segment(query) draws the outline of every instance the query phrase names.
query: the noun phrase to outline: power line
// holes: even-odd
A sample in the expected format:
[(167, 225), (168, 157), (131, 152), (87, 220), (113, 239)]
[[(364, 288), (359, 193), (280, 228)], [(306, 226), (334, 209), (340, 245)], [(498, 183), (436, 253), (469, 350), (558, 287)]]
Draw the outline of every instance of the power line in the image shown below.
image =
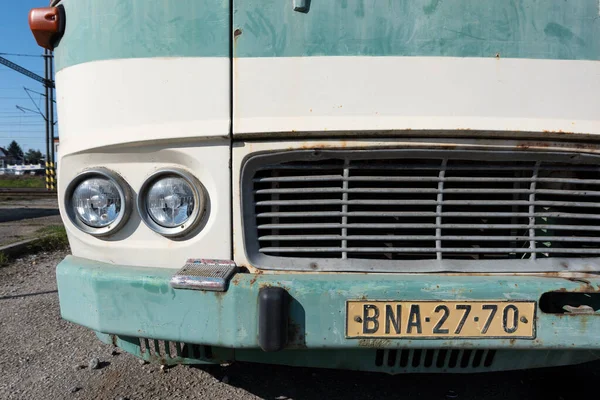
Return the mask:
[[(54, 88), (54, 82), (48, 75), (44, 78), (37, 74), (1, 56), (0, 57), (0, 64), (4, 65), (9, 68), (24, 75), (41, 83), (45, 85), (46, 88)], [(48, 69), (49, 68), (45, 68), (45, 74), (47, 75)]]
[(8, 121), (1, 121), (0, 119), (0, 130), (13, 129), (28, 128), (37, 129), (38, 126), (44, 126), (45, 122), (40, 123), (36, 123), (32, 121), (27, 121), (26, 123), (20, 124), (18, 122)]
[[(19, 134), (24, 133), (31, 134), (38, 133), (41, 135), (44, 131), (41, 129), (40, 129), (36, 131), (24, 131), (12, 133), (5, 133), (5, 135), (21, 135)], [(39, 136), (30, 136), (36, 138)], [(21, 136), (24, 137), (28, 137), (26, 136)], [(11, 138), (14, 136), (10, 136)]]
[[(41, 70), (33, 70), (30, 72), (33, 72), (37, 74), (42, 74), (45, 72)], [(0, 72), (11, 72), (10, 70), (0, 69)]]
[(8, 119), (19, 118), (17, 119), (26, 118), (39, 118), (39, 116), (33, 115), (23, 115), (22, 113), (18, 113), (22, 115), (0, 115), (0, 120), (4, 119)]
[(43, 55), (22, 54), (18, 53), (4, 53), (0, 52), (0, 55), (5, 56), (9, 56), (26, 57), (43, 57)]

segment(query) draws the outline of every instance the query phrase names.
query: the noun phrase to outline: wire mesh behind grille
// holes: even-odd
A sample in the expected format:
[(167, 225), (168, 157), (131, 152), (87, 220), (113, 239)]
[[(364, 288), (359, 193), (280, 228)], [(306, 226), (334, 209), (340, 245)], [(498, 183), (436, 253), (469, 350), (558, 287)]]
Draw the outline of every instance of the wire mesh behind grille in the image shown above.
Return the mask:
[(252, 221), (246, 228), (247, 248), (254, 249), (261, 255), (282, 259), (377, 260), (473, 260), (534, 259), (561, 257), (594, 257), (600, 254), (600, 178), (595, 157), (561, 153), (461, 151), (366, 151), (290, 152), (257, 164), (245, 184), (252, 197)]

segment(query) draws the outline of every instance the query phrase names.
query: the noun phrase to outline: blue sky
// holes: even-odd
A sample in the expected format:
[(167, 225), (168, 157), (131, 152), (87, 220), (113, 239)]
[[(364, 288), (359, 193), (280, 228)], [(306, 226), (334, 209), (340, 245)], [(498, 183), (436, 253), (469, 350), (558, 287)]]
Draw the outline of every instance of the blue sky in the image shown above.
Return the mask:
[[(30, 148), (38, 149), (45, 153), (45, 124), (43, 118), (39, 115), (31, 113), (23, 113), (16, 108), (17, 105), (35, 110), (35, 106), (28, 97), (23, 87), (39, 93), (44, 93), (43, 85), (0, 64), (0, 146), (5, 147), (14, 139), (21, 145), (24, 151)], [(43, 54), (43, 49), (38, 47), (28, 27), (28, 13), (31, 8), (44, 7), (49, 4), (49, 0), (3, 0), (2, 5), (2, 21), (0, 25), (0, 55), (42, 76), (44, 75), (44, 63), (42, 57), (23, 57), (3, 55), (1, 53), (10, 53), (39, 55)], [(35, 93), (31, 93), (32, 98), (42, 111), (44, 111), (43, 97)]]

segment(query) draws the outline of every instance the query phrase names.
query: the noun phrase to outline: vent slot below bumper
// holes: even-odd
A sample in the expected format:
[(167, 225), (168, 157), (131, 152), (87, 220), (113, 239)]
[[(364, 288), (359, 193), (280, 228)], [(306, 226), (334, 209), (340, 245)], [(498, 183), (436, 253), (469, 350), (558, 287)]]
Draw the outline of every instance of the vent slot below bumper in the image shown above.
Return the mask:
[(456, 349), (414, 349), (386, 350), (378, 349), (375, 354), (375, 365), (378, 367), (398, 367), (402, 369), (413, 369), (425, 368), (434, 370), (439, 369), (484, 369), (493, 367), (496, 350), (488, 349), (478, 349), (474, 350), (466, 349), (462, 350)]

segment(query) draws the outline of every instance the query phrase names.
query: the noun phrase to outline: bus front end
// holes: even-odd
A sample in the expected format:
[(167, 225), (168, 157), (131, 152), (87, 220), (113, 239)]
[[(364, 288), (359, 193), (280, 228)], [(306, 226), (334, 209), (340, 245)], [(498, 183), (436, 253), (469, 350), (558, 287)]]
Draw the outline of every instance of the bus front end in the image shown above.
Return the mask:
[(596, 359), (600, 343), (600, 113), (600, 14), (598, 0), (497, 2), (492, 0), (379, 2), (358, 0), (324, 1), (101, 0), (54, 0), (51, 7), (31, 13), (32, 28), (39, 43), (55, 51), (57, 96), (61, 141), (58, 181), (59, 205), (73, 253), (56, 267), (62, 317), (95, 331), (99, 338), (143, 359), (164, 364), (248, 362), (386, 372), (479, 372), (574, 364)]

